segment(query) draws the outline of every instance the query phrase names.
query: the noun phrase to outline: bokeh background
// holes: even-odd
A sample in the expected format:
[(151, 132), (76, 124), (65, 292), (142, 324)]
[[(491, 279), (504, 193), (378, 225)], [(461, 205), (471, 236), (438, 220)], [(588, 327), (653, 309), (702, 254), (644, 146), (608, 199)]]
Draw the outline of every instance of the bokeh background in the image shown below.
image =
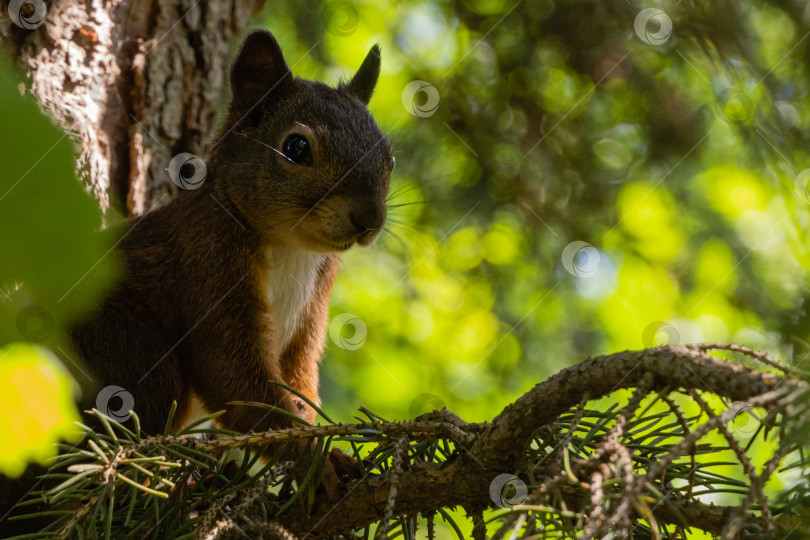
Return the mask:
[[(362, 406), (389, 420), (406, 419), (444, 405), (468, 421), (487, 421), (534, 384), (588, 356), (669, 343), (730, 340), (769, 352), (799, 366), (810, 356), (807, 313), (810, 157), (808, 153), (810, 5), (797, 1), (634, 2), (623, 0), (278, 1), (268, 6), (254, 21), (275, 33), (295, 74), (334, 84), (352, 74), (374, 42), (382, 47), (383, 73), (370, 108), (396, 149), (388, 230), (372, 248), (347, 252), (333, 296), (330, 335), (322, 369), (323, 408), (335, 419), (349, 422)], [(74, 179), (70, 144), (16, 92), (16, 75), (4, 67), (0, 151), (8, 167), (0, 179), (0, 251), (2, 368), (11, 374), (0, 378), (0, 395), (29, 404), (32, 393), (14, 385), (15, 362), (48, 362), (36, 399), (45, 404), (77, 369), (61, 348), (58, 323), (90, 307), (116, 270), (105, 255), (112, 239), (92, 234), (99, 212)], [(70, 403), (61, 401), (29, 425), (30, 441), (0, 451), (0, 467), (17, 467), (41, 448), (55, 418), (75, 420)], [(16, 419), (1, 418), (0, 434), (14, 433)], [(26, 346), (19, 342), (44, 342), (54, 356)], [(53, 143), (47, 167), (31, 167)]]
[(393, 140), (397, 162), (392, 189), (390, 234), (371, 249), (348, 252), (333, 298), (332, 315), (354, 314), (368, 333), (356, 350), (352, 324), (343, 326), (348, 349), (331, 339), (323, 365), (325, 402), (344, 419), (360, 404), (387, 418), (403, 419), (439, 403), (470, 421), (486, 420), (537, 382), (591, 355), (669, 343), (734, 340), (798, 363), (807, 357), (808, 234), (807, 151), (810, 7), (800, 2), (678, 2), (465, 0), (440, 2), (279, 2), (258, 20), (278, 36), (297, 74), (333, 82), (351, 74), (373, 42), (382, 46), (383, 73), (370, 109)]

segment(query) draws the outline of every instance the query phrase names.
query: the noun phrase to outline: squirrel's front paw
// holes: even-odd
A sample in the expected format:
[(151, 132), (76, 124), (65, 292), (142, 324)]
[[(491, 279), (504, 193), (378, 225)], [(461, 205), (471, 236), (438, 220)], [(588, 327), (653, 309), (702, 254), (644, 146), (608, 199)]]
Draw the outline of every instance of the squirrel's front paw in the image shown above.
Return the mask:
[(328, 455), (324, 465), (324, 472), (321, 484), (329, 499), (334, 502), (338, 501), (346, 491), (345, 482), (361, 478), (362, 474), (361, 469), (357, 461), (351, 456), (339, 449), (333, 448)]
[(343, 451), (334, 447), (330, 452), (327, 461), (330, 462), (338, 478), (343, 481), (348, 481), (361, 478), (362, 472), (360, 467), (356, 459)]

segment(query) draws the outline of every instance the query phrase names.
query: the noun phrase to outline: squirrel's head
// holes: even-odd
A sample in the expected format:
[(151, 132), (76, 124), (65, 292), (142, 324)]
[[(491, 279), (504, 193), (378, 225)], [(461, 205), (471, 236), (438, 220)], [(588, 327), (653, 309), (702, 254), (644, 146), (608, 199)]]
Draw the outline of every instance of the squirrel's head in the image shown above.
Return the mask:
[(394, 160), (390, 143), (380, 131), (367, 108), (380, 72), (380, 52), (378, 46), (373, 47), (352, 79), (333, 88), (321, 83), (293, 77), (275, 38), (268, 31), (256, 31), (249, 35), (240, 49), (231, 71), (232, 101), (223, 130), (222, 143), (217, 150), (218, 163), (226, 165), (228, 170), (220, 170), (216, 181), (229, 199), (256, 230), (270, 242), (321, 252), (343, 251), (356, 243), (367, 246), (376, 238), (386, 222), (386, 199)]

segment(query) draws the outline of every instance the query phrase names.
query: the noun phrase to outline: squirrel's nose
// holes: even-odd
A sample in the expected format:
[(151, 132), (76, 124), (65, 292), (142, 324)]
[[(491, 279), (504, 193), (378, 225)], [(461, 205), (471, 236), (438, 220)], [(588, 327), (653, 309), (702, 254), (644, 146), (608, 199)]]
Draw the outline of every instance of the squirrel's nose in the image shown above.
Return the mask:
[(385, 223), (387, 210), (384, 204), (374, 201), (370, 201), (357, 205), (350, 213), (350, 220), (358, 232), (362, 234), (377, 231), (382, 228)]

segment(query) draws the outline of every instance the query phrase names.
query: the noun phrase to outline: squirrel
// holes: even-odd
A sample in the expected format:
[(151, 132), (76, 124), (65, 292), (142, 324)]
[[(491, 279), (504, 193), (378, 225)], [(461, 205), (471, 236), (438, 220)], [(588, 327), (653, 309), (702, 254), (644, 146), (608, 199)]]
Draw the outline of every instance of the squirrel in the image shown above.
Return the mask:
[(340, 254), (355, 244), (370, 245), (385, 225), (389, 180), (394, 162), (392, 148), (367, 109), (380, 72), (380, 49), (374, 45), (352, 79), (335, 87), (293, 76), (272, 33), (259, 29), (246, 37), (231, 69), (232, 98), (219, 141), (206, 164), (207, 178), (199, 189), (182, 190), (172, 202), (134, 222), (123, 241), (124, 277), (95, 313), (75, 325), (70, 335), (76, 350), (102, 385), (117, 385), (132, 394), (142, 428), (147, 433), (162, 431), (173, 400), (178, 401), (173, 429), (188, 424), (197, 404), (207, 411), (227, 410), (218, 420), (225, 428), (245, 432), (294, 426), (291, 417), (262, 408), (226, 405), (233, 401), (254, 401), (279, 407), (312, 424), (317, 411), (276, 382), (293, 387), (319, 407), (318, 368), (325, 341), (330, 293), (337, 273)]
[[(102, 388), (114, 384), (130, 393), (144, 434), (162, 433), (174, 400), (177, 406), (171, 429), (176, 430), (208, 412), (226, 410), (216, 423), (239, 433), (300, 426), (292, 417), (272, 409), (228, 404), (235, 401), (264, 403), (284, 410), (309, 423), (315, 423), (316, 410), (277, 382), (293, 388), (319, 407), (318, 374), (328, 323), (329, 296), (338, 270), (340, 253), (357, 244), (365, 247), (373, 242), (386, 223), (386, 199), (394, 161), (391, 144), (381, 132), (367, 108), (380, 74), (380, 48), (373, 46), (353, 78), (334, 87), (293, 76), (273, 35), (263, 29), (249, 33), (234, 60), (230, 75), (232, 96), (216, 147), (206, 161), (207, 177), (198, 189), (182, 190), (170, 203), (132, 222), (119, 245), (124, 274), (97, 310), (78, 321), (71, 329), (71, 344)], [(286, 446), (286, 458), (296, 458), (307, 443)]]
[(245, 432), (294, 426), (289, 416), (261, 408), (226, 405), (233, 401), (252, 401), (277, 406), (312, 424), (317, 411), (276, 382), (293, 387), (318, 406), (318, 368), (325, 341), (330, 293), (337, 273), (340, 254), (355, 244), (370, 245), (386, 223), (386, 199), (394, 161), (392, 148), (367, 109), (380, 72), (380, 50), (375, 44), (352, 79), (333, 88), (318, 82), (293, 77), (274, 36), (262, 29), (246, 37), (231, 69), (232, 98), (217, 145), (206, 163), (207, 177), (199, 189), (182, 190), (168, 205), (149, 213), (132, 225), (123, 241), (124, 277), (98, 310), (72, 328), (73, 346), (102, 385), (117, 385), (132, 394), (142, 428), (147, 434), (162, 431), (173, 400), (178, 402), (173, 428), (188, 424), (197, 404), (207, 411), (227, 410), (218, 420), (225, 428)]

